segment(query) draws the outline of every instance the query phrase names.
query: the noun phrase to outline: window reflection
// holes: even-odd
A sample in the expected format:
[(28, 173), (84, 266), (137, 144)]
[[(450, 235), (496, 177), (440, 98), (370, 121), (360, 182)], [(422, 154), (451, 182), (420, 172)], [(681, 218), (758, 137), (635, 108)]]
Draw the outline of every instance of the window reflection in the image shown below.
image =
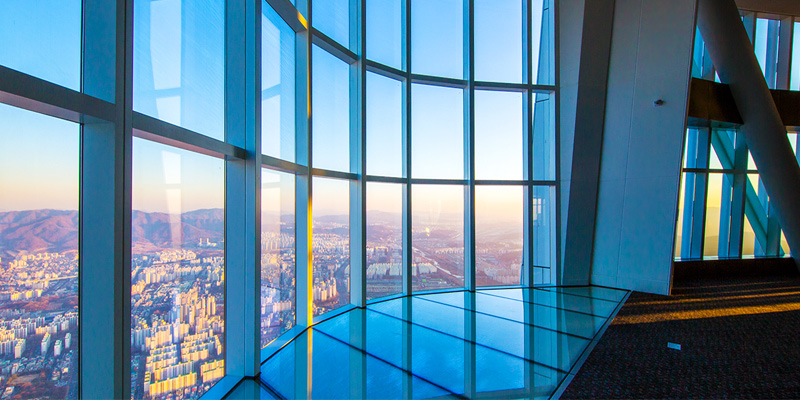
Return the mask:
[(291, 174), (267, 170), (262, 171), (261, 215), (261, 345), (265, 346), (295, 324), (295, 289), (296, 285), (295, 274), (295, 177)]
[(399, 184), (379, 183), (369, 182), (367, 186), (367, 218), (366, 229), (367, 243), (366, 247), (367, 265), (367, 298), (372, 299), (402, 292), (403, 272), (403, 239), (402, 212), (403, 186)]
[(3, 44), (0, 48), (0, 65), (43, 79), (74, 90), (80, 90), (81, 54), (81, 0), (3, 0), (0, 15), (0, 40)]
[(225, 91), (224, 87), (225, 59), (225, 0), (135, 0), (134, 8), (133, 110), (220, 140), (224, 140), (224, 117)]
[(0, 105), (0, 377), (0, 392), (4, 398), (77, 398), (79, 373), (78, 284), (79, 125), (5, 105)]
[(523, 202), (524, 188), (517, 186), (477, 186), (475, 195), (476, 201), (476, 248), (475, 252), (476, 272), (476, 282), (478, 286), (517, 285), (521, 283), (521, 274), (522, 268), (524, 207)]
[(312, 114), (312, 139), (313, 167), (318, 168), (350, 172), (350, 112), (349, 65), (315, 45), (312, 51)]
[(403, 129), (402, 82), (372, 73), (367, 73), (367, 105), (366, 124), (367, 136), (366, 140), (367, 152), (367, 171), (368, 175), (391, 176), (399, 177), (403, 175)]
[(132, 394), (134, 398), (198, 398), (225, 374), (224, 336), (225, 332), (224, 293), (225, 254), (224, 231), (224, 161), (136, 138), (133, 147), (133, 182), (131, 308), (131, 370)]
[(313, 315), (316, 316), (341, 307), (350, 303), (350, 258), (349, 181), (315, 177), (312, 181), (313, 187), (312, 213), (313, 212), (312, 234), (313, 256)]
[(262, 7), (262, 90), (261, 104), (262, 110), (262, 153), (274, 157), (289, 161), (295, 161), (295, 33), (265, 1)]
[(459, 185), (413, 185), (412, 190), (412, 287), (414, 291), (460, 287), (464, 287), (464, 187)]

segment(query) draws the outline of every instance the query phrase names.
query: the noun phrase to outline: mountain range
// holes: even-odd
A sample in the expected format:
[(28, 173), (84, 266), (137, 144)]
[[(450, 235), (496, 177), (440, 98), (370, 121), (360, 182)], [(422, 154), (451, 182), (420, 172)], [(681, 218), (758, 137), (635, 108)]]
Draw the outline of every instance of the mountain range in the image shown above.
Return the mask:
[[(33, 253), (44, 252), (58, 252), (73, 251), (77, 249), (79, 220), (77, 211), (43, 209), (22, 211), (0, 212), (0, 255), (13, 255), (22, 251)], [(206, 239), (213, 243), (222, 241), (224, 233), (224, 211), (220, 209), (202, 209), (177, 215), (155, 212), (132, 211), (132, 237), (134, 253), (171, 247), (181, 243), (186, 246), (193, 246)]]

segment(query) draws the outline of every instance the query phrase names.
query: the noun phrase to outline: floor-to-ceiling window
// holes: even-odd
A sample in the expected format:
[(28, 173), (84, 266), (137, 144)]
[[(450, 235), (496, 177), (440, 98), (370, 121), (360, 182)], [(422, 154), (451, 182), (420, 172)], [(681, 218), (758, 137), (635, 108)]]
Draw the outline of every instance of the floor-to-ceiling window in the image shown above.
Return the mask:
[[(676, 228), (675, 259), (701, 259), (782, 256), (790, 252), (769, 202), (769, 197), (758, 174), (758, 170), (741, 135), (735, 126), (694, 126), (690, 125), (686, 132), (684, 157)], [(755, 54), (770, 89), (796, 90), (800, 85), (800, 53), (798, 49), (795, 17), (741, 11), (742, 21), (751, 40)], [(692, 73), (694, 78), (720, 81), (698, 30), (696, 34)], [(796, 133), (790, 131), (787, 138), (796, 154)]]
[(0, 386), (3, 395), (29, 397), (198, 398), (233, 376), (242, 376), (271, 349), (320, 320), (371, 301), (426, 291), (552, 283), (556, 266), (557, 142), (554, 0), (250, 0), (246, 2), (183, 0), (68, 1), (0, 3), (0, 85), (0, 316)]

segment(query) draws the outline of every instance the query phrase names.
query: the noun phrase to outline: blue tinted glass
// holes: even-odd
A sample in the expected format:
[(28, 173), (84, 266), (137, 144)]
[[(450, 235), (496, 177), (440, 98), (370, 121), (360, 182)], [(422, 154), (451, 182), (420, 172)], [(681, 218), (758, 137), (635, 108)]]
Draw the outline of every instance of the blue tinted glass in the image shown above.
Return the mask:
[(313, 83), (312, 90), (312, 116), (313, 120), (312, 133), (313, 167), (332, 170), (345, 171), (350, 172), (350, 156), (349, 71), (349, 65), (317, 46), (313, 46), (312, 57), (313, 57), (312, 68)]
[(367, 171), (368, 175), (390, 176), (399, 177), (403, 175), (403, 165), (402, 161), (403, 151), (403, 131), (402, 82), (372, 73), (367, 73), (367, 113), (366, 118), (367, 140)]
[(552, 0), (531, 0), (531, 34), (530, 38), (531, 44), (531, 64), (533, 83), (544, 85), (554, 83), (554, 22), (553, 15)]
[(78, 284), (79, 186), (80, 126), (75, 123), (0, 104), (0, 280), (3, 294), (0, 298), (0, 366), (3, 376), (0, 388), (8, 398), (77, 398), (79, 374)]
[(800, 90), (800, 22), (795, 22), (794, 25), (793, 36), (793, 40), (791, 69), (790, 90)]
[(262, 153), (268, 155), (288, 161), (295, 161), (295, 33), (268, 4), (264, 3), (262, 10), (262, 106)]
[(412, 73), (457, 78), (462, 78), (464, 73), (463, 56), (463, 0), (412, 0), (411, 21)]
[(415, 256), (412, 266), (412, 291), (431, 290), (464, 286), (464, 185), (412, 185), (412, 239), (413, 247), (421, 252)]
[(225, 78), (225, 0), (136, 0), (134, 4), (134, 37), (133, 110), (220, 140), (224, 140)]
[(479, 81), (522, 82), (523, 76), (523, 31), (522, 0), (475, 0), (474, 25), (475, 79)]
[(367, 0), (366, 22), (367, 58), (398, 69), (402, 69), (402, 29), (403, 25), (402, 12), (403, 2), (399, 0)]
[(318, 0), (312, 2), (313, 12), (312, 21), (315, 28), (345, 47), (349, 47), (349, 0)]
[(313, 234), (312, 238), (313, 252), (313, 315), (317, 316), (350, 303), (350, 264), (349, 197), (350, 181), (314, 177), (313, 182)]
[(367, 298), (372, 299), (402, 292), (403, 272), (402, 208), (403, 192), (403, 185), (389, 183), (367, 182), (367, 196), (366, 206), (367, 210), (366, 242), (367, 264)]
[(524, 189), (520, 186), (482, 186), (475, 189), (476, 281), (479, 286), (520, 285), (521, 281), (523, 248), (524, 196)]
[[(225, 354), (223, 345), (225, 338), (225, 241), (224, 160), (136, 138), (133, 143), (132, 221), (131, 232), (131, 368), (132, 398), (161, 398), (187, 392), (199, 397), (225, 375)], [(177, 376), (194, 376), (194, 379), (175, 379)]]
[(555, 180), (555, 164), (556, 160), (555, 143), (555, 118), (554, 95), (547, 93), (535, 93), (531, 95), (534, 102), (533, 141), (533, 145), (530, 151), (533, 162), (533, 169), (532, 176), (534, 180)]
[(81, 52), (81, 0), (3, 0), (0, 16), (0, 65), (76, 90), (80, 90)]
[(261, 210), (261, 345), (265, 346), (282, 333), (294, 326), (295, 316), (295, 175), (276, 171), (262, 170)]
[(523, 94), (515, 92), (485, 91), (475, 91), (475, 169), (476, 179), (502, 179), (519, 180), (523, 178), (524, 137), (523, 132)]
[[(531, 215), (533, 227), (533, 247), (532, 251), (533, 261), (533, 265), (537, 267), (550, 268), (555, 266), (556, 251), (555, 247), (557, 238), (556, 233), (556, 195), (554, 186), (535, 186), (533, 196), (531, 203)], [(549, 274), (539, 276), (541, 280), (536, 282), (536, 284), (549, 284)], [(538, 271), (539, 275), (545, 272)]]
[(464, 158), (463, 99), (464, 93), (461, 89), (415, 84), (412, 88), (412, 178), (437, 178), (464, 179)]

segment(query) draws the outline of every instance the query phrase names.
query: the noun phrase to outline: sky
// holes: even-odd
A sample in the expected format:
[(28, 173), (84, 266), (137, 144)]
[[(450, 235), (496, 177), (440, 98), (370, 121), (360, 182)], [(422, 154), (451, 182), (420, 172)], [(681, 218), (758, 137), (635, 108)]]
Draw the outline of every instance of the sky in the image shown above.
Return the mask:
[[(221, 140), (224, 136), (224, 2), (220, 0), (197, 2), (182, 0), (135, 1), (134, 52), (134, 110)], [(77, 205), (79, 126), (74, 124), (0, 104), (1, 210), (46, 208), (75, 209)], [(5, 0), (0, 18), (0, 64), (7, 66), (76, 90), (80, 87), (81, 9), (79, 0)], [(224, 161), (136, 138), (133, 147), (133, 208), (146, 211), (179, 212), (224, 206)], [(416, 84), (412, 85), (412, 177), (463, 179), (464, 90)], [(268, 5), (262, 17), (262, 149), (265, 154), (294, 162), (295, 158), (294, 33)], [(313, 132), (312, 145), (314, 167), (342, 171), (350, 171), (349, 66), (320, 48), (313, 45)], [(476, 172), (479, 179), (522, 179), (522, 94), (480, 91), (476, 92)], [(463, 77), (463, 11), (460, 0), (412, 1), (412, 72), (458, 78)], [(476, 0), (475, 36), (476, 78), (519, 83), (522, 78), (522, 8), (520, 0)], [(368, 72), (366, 87), (367, 173), (373, 175), (402, 177), (403, 84), (398, 81)], [(403, 68), (401, 0), (368, 1), (367, 14), (367, 57), (398, 68)], [(341, 43), (348, 44), (347, 0), (317, 1), (313, 26)], [(330, 179), (314, 178), (316, 215), (346, 211), (349, 197), (346, 183)], [(394, 209), (394, 197), (381, 192), (382, 185), (369, 185), (370, 207)], [(463, 187), (456, 186), (453, 194), (436, 200), (436, 207), (449, 211), (463, 206)], [(292, 192), (293, 179), (278, 179), (270, 184), (270, 173), (264, 173), (265, 191)], [(534, 0), (534, 32), (538, 36), (541, 0)], [(534, 40), (534, 52), (538, 57), (538, 40)], [(280, 194), (281, 203), (292, 203)]]

